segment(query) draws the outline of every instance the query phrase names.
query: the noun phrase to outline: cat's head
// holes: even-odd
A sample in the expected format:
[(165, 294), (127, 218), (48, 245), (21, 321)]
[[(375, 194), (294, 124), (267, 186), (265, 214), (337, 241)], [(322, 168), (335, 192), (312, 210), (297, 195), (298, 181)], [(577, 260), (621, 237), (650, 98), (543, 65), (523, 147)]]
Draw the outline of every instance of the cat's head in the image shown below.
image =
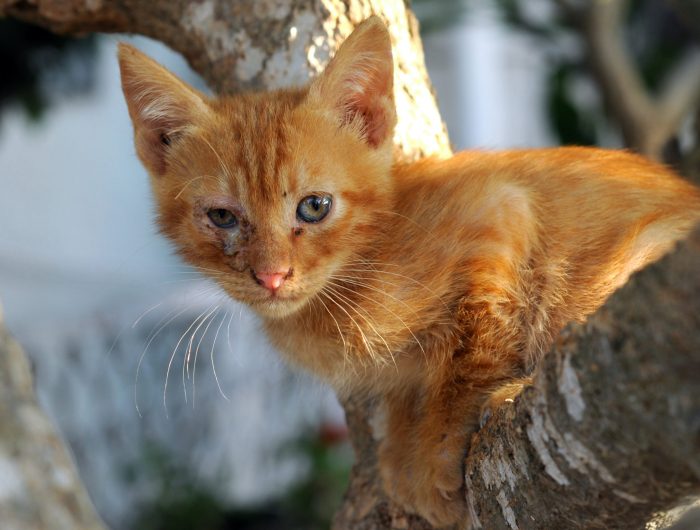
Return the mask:
[(123, 89), (134, 127), (136, 151), (151, 176), (161, 230), (174, 242), (183, 258), (216, 280), (230, 295), (268, 317), (282, 317), (299, 309), (321, 290), (332, 275), (370, 243), (377, 227), (377, 215), (390, 207), (392, 196), (390, 172), (395, 111), (393, 96), (393, 65), (389, 35), (383, 23), (374, 17), (362, 23), (342, 45), (324, 72), (306, 88), (210, 99), (189, 86), (130, 45), (120, 45), (119, 56)]

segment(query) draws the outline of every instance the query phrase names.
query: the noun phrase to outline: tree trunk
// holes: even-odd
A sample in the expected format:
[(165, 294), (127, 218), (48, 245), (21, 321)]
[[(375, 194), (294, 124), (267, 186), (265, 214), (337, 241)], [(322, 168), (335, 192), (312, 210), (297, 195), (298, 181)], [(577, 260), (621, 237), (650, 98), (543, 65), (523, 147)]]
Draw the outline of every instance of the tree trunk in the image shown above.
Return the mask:
[[(695, 382), (700, 375), (700, 236), (696, 236), (678, 252), (638, 275), (586, 325), (568, 327), (538, 371), (535, 384), (513, 405), (498, 411), (483, 430), (475, 435), (466, 465), (467, 495), (474, 527), (487, 529), (638, 528), (656, 512), (672, 505), (683, 495), (699, 491), (700, 461), (698, 454), (700, 390)], [(162, 41), (181, 52), (214, 89), (220, 92), (271, 88), (302, 83), (321, 70), (339, 44), (361, 20), (374, 13), (380, 15), (390, 27), (395, 52), (397, 101), (399, 120), (395, 140), (397, 151), (407, 158), (449, 153), (448, 141), (428, 81), (415, 20), (401, 0), (255, 0), (186, 2), (182, 0), (139, 1), (134, 0), (0, 0), (0, 15), (15, 16), (61, 33), (82, 34), (93, 31), (137, 32)], [(401, 510), (383, 495), (376, 468), (377, 421), (374, 402), (351, 399), (345, 404), (356, 460), (346, 499), (334, 522), (334, 529), (430, 529), (429, 524)]]
[(25, 353), (10, 337), (0, 323), (0, 524), (3, 530), (104, 530), (87, 495), (82, 487), (72, 462), (53, 426), (38, 406), (33, 389), (32, 377)]
[(395, 54), (396, 82), (396, 101), (399, 116), (394, 143), (411, 160), (431, 154), (450, 155), (448, 138), (437, 108), (424, 64), (422, 46), (415, 18), (401, 0), (206, 0), (195, 2), (184, 0), (96, 0), (0, 0), (0, 16), (12, 16), (62, 34), (83, 35), (90, 32), (115, 32), (138, 33), (161, 41), (182, 54), (216, 93), (227, 93), (255, 89), (271, 89), (302, 84), (321, 71), (339, 45), (361, 21), (373, 14), (380, 15), (390, 28)]

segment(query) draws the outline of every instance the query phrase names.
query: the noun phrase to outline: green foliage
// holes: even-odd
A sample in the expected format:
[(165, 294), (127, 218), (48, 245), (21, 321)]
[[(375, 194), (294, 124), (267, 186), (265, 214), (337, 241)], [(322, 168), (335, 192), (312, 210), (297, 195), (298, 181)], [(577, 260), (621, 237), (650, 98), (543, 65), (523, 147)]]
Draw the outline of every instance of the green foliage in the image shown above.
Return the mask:
[(333, 514), (340, 504), (349, 476), (351, 456), (347, 444), (328, 443), (323, 436), (301, 438), (283, 451), (294, 455), (308, 462), (308, 471), (302, 479), (280, 498), (264, 505), (247, 509), (233, 508), (221, 500), (221, 496), (212, 487), (201, 484), (193, 472), (162, 449), (152, 446), (147, 449), (139, 465), (127, 470), (127, 478), (137, 475), (151, 478), (155, 496), (138, 508), (138, 515), (131, 530), (324, 530), (328, 528)]
[(347, 444), (338, 445), (324, 442), (323, 436), (302, 437), (290, 450), (308, 460), (309, 470), (305, 478), (294, 487), (282, 501), (286, 511), (293, 515), (295, 519), (303, 519), (307, 521), (306, 530), (320, 530), (328, 528), (331, 519), (334, 513), (340, 506), (343, 494), (348, 483), (351, 458), (350, 449)]
[(152, 479), (157, 493), (155, 500), (141, 507), (140, 515), (133, 528), (135, 530), (208, 530), (223, 529), (226, 513), (226, 508), (215, 494), (199, 483), (190, 470), (183, 466), (162, 449), (152, 446), (146, 449), (139, 467), (127, 470), (130, 477), (136, 474), (144, 475)]
[(56, 96), (86, 92), (91, 89), (94, 83), (94, 75), (95, 37), (79, 39), (69, 38), (56, 35), (33, 25), (26, 24), (13, 19), (0, 19), (0, 70), (2, 74), (0, 85), (0, 112), (12, 104), (20, 104), (31, 119), (37, 119)]

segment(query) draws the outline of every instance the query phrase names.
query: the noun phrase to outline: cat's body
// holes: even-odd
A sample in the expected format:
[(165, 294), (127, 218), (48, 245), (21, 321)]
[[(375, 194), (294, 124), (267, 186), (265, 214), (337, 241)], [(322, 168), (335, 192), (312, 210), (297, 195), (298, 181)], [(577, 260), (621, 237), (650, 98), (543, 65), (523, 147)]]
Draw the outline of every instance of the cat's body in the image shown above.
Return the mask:
[[(497, 342), (513, 334), (501, 348), (517, 352), (529, 366), (566, 322), (580, 320), (601, 305), (610, 292), (624, 283), (632, 272), (663, 253), (697, 221), (700, 202), (696, 190), (658, 165), (631, 153), (583, 148), (560, 148), (501, 152), (463, 152), (447, 160), (426, 159), (419, 163), (395, 165), (392, 172), (395, 203), (377, 214), (374, 237), (366, 248), (360, 248), (333, 277), (337, 299), (320, 308), (318, 300), (284, 319), (268, 320), (267, 331), (281, 350), (289, 352), (291, 360), (309, 368), (339, 388), (387, 390), (411, 378), (408, 367), (416, 367), (419, 379), (443, 363), (451, 364), (454, 352), (472, 332), (458, 315), (460, 308), (480, 304), (502, 323)], [(685, 196), (691, 209), (679, 208), (679, 196)], [(338, 349), (339, 333), (339, 323), (346, 347)], [(653, 201), (644, 195), (653, 188)], [(319, 344), (310, 344), (310, 337), (317, 337)]]
[(448, 524), (464, 516), (462, 460), (482, 407), (497, 390), (523, 377), (565, 323), (590, 315), (635, 270), (664, 253), (700, 219), (700, 193), (662, 167), (633, 154), (581, 148), (567, 148), (490, 153), (466, 152), (446, 160), (428, 159), (410, 165), (392, 161), (391, 136), (394, 123), (391, 51), (385, 27), (376, 18), (364, 24), (343, 46), (324, 74), (307, 89), (207, 100), (135, 50), (123, 46), (120, 53), (124, 90), (135, 127), (137, 151), (151, 174), (162, 231), (174, 241), (183, 257), (216, 280), (231, 296), (249, 304), (259, 314), (272, 341), (291, 360), (327, 380), (340, 391), (381, 394), (388, 409), (387, 434), (380, 451), (380, 467), (388, 492), (435, 524)]

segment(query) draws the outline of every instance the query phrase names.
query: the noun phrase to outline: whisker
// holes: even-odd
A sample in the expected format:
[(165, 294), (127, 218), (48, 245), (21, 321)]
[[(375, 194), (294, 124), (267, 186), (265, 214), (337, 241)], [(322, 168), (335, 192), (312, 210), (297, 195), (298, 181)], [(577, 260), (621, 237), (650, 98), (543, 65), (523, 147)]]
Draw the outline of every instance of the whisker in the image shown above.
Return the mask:
[[(436, 299), (442, 303), (445, 308), (449, 310), (448, 306), (445, 303), (437, 293), (432, 289), (426, 285), (419, 281), (409, 276), (404, 275), (399, 273), (388, 271), (377, 271), (378, 274), (384, 274), (401, 278), (408, 280), (418, 285), (426, 290), (432, 294)], [(369, 272), (365, 269), (355, 269), (343, 268), (344, 271), (349, 272)]]
[[(184, 377), (185, 363), (187, 367), (187, 378), (190, 378), (189, 368), (190, 362), (192, 358), (192, 349), (195, 338), (198, 331), (215, 311), (219, 309), (217, 305), (215, 308), (208, 313), (190, 335), (188, 346), (186, 350), (185, 361), (183, 364), (183, 380), (184, 382)], [(203, 333), (198, 344), (198, 348), (205, 334)]]
[[(224, 322), (226, 320), (227, 314), (225, 313), (222, 319), (217, 328), (212, 346), (210, 353), (210, 358), (214, 377), (219, 391), (222, 396), (226, 401), (231, 401), (228, 397), (223, 391), (221, 387), (219, 379), (217, 373), (214, 360), (214, 352), (218, 336)], [(194, 401), (194, 392), (193, 394), (193, 403)], [(195, 363), (196, 366), (196, 360)]]
[[(137, 390), (141, 367), (146, 354), (152, 342), (161, 332), (168, 325), (173, 321), (184, 313), (189, 308), (185, 307), (176, 314), (161, 326), (150, 336), (150, 340), (147, 336), (147, 343), (143, 351), (138, 360), (134, 383), (134, 404), (139, 417), (143, 417), (142, 416), (138, 402)], [(163, 320), (167, 318), (166, 315)]]
[(144, 312), (135, 320), (131, 326), (132, 329), (134, 329), (144, 317), (152, 311), (159, 307), (165, 303), (165, 299), (157, 304), (148, 309)]
[[(192, 380), (192, 408), (195, 409), (196, 374), (196, 370), (199, 349), (205, 337), (210, 326), (214, 321), (220, 306), (216, 306), (213, 312), (213, 316), (208, 322), (198, 342), (196, 347), (195, 352), (193, 363)], [(196, 329), (192, 336), (196, 335), (197, 330)], [(210, 318), (207, 316), (203, 322)], [(189, 367), (189, 360), (188, 365)]]
[(174, 200), (178, 200), (182, 194), (192, 183), (202, 179), (205, 178), (212, 178), (216, 179), (217, 178), (211, 175), (200, 175), (200, 176), (189, 179), (185, 184), (180, 190), (174, 198)]
[[(138, 324), (141, 319), (154, 310), (165, 303), (165, 301), (161, 301), (148, 309), (141, 314), (134, 322), (131, 326), (132, 329)], [(108, 356), (110, 356), (119, 340), (125, 331), (127, 326), (122, 326), (120, 330), (115, 337), (111, 345), (106, 354)]]
[[(360, 333), (362, 339), (371, 357), (373, 358), (377, 357), (375, 353), (369, 342), (369, 341), (361, 327), (348, 311), (336, 300), (328, 293), (326, 293), (328, 300), (336, 304), (337, 307), (342, 310), (355, 325)], [(325, 290), (327, 286), (324, 286), (324, 290)]]
[[(345, 289), (355, 293), (355, 294), (364, 298), (377, 304), (398, 319), (411, 335), (427, 359), (427, 355), (421, 343), (413, 332), (403, 319), (391, 310), (384, 304), (371, 297), (370, 297), (348, 287), (336, 283), (332, 283), (337, 287)], [(389, 294), (384, 292), (383, 294), (392, 297)], [(378, 290), (381, 294), (383, 292)]]
[(427, 235), (434, 236), (433, 232), (422, 225), (415, 220), (407, 216), (397, 212), (388, 210), (379, 210), (374, 212), (380, 214), (388, 214), (395, 215), (410, 222), (417, 227), (424, 231)]
[[(163, 402), (166, 418), (168, 418), (167, 397), (167, 391), (169, 376), (174, 359), (177, 351), (182, 341), (185, 337), (211, 307), (211, 304), (209, 308), (205, 309), (192, 323), (181, 336), (176, 345), (171, 355), (168, 363), (166, 372), (164, 388), (163, 393)], [(185, 392), (185, 399), (187, 403), (187, 397)]]
[[(171, 280), (165, 280), (160, 282), (154, 285), (162, 286), (169, 285), (184, 284), (196, 282), (200, 282), (207, 281), (207, 279), (201, 276), (196, 277), (175, 279)], [(216, 286), (217, 289), (221, 287)]]
[(233, 311), (231, 311), (231, 315), (228, 322), (227, 327), (227, 342), (229, 350), (229, 353), (234, 354), (233, 349), (231, 345), (230, 336), (230, 329), (233, 317)]
[[(407, 303), (403, 300), (393, 295), (385, 290), (371, 285), (370, 282), (377, 282), (382, 284), (400, 288), (400, 285), (385, 281), (372, 276), (352, 276), (330, 275), (328, 278), (332, 280), (337, 280), (343, 283), (347, 283), (376, 292), (382, 296), (386, 296), (401, 304), (405, 307), (412, 313), (418, 317), (419, 315), (414, 307)], [(444, 324), (448, 324), (452, 321), (441, 319), (431, 321), (434, 323)], [(443, 303), (446, 310), (448, 310), (447, 306)], [(368, 280), (367, 282), (363, 282), (362, 280)], [(356, 289), (350, 289), (354, 292)], [(439, 298), (438, 301), (442, 302)]]
[[(346, 358), (348, 353), (347, 344), (340, 327), (339, 323), (325, 303), (319, 297), (319, 301), (324, 307), (333, 320), (336, 326), (343, 344), (344, 350), (344, 358)], [(325, 294), (322, 291), (321, 294)]]
[[(359, 311), (360, 306), (352, 301), (351, 299), (329, 286), (327, 286), (329, 290), (345, 301), (350, 309), (354, 310), (356, 314), (365, 320), (365, 321), (374, 332), (377, 337), (383, 342), (388, 352), (392, 359), (394, 365), (398, 371), (398, 368), (392, 350), (381, 333), (380, 333), (370, 321), (369, 318), (371, 318), (366, 310), (362, 310), (367, 316), (363, 316)], [(328, 282), (336, 287), (340, 287), (340, 286), (332, 282)]]
[(368, 282), (363, 282), (360, 280), (366, 279), (372, 281), (379, 281), (382, 283), (396, 287), (400, 287), (398, 285), (388, 282), (382, 282), (371, 277), (357, 277), (347, 276), (331, 275), (328, 279), (334, 279), (374, 291), (391, 298), (397, 302), (403, 305), (412, 312), (417, 315), (415, 311), (409, 304), (402, 300), (381, 289), (371, 286)]
[(227, 274), (219, 270), (199, 266), (195, 266), (196, 271), (201, 271), (205, 272), (218, 274), (224, 276)]
[(221, 169), (224, 174), (228, 179), (233, 179), (228, 169), (224, 163), (222, 158), (207, 139), (200, 134), (200, 139), (209, 147), (214, 154), (218, 160)]

